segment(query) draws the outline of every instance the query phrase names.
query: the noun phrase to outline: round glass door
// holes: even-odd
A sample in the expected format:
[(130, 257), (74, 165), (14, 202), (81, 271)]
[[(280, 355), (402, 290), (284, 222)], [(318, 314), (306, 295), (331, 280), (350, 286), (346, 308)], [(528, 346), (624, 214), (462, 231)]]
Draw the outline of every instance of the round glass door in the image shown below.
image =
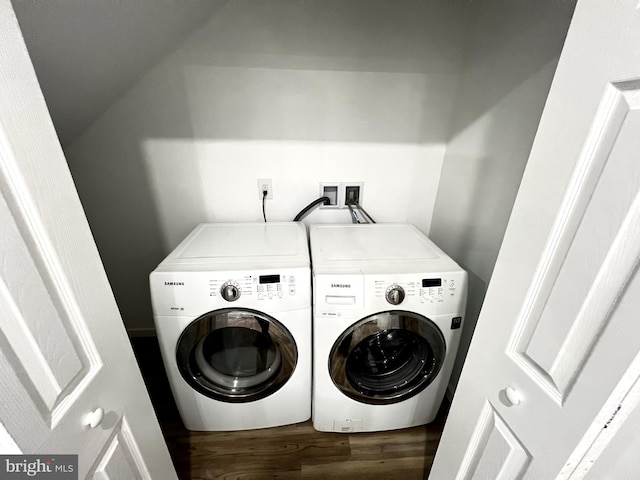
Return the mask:
[(417, 394), (422, 391), (435, 379), (443, 364), (446, 349), (444, 337), (436, 324), (424, 316), (404, 311), (389, 311), (375, 314), (359, 321), (350, 327), (337, 339), (332, 348), (329, 359), (329, 373), (335, 385), (346, 395), (360, 402), (370, 404), (387, 404), (399, 402)]
[(205, 314), (188, 325), (179, 338), (176, 350), (177, 366), (184, 379), (197, 391), (211, 398), (229, 402), (247, 402), (266, 397), (281, 388), (291, 376), (295, 368), (297, 360), (297, 350), (294, 339), (290, 333), (280, 322), (266, 314), (248, 309), (222, 309)]

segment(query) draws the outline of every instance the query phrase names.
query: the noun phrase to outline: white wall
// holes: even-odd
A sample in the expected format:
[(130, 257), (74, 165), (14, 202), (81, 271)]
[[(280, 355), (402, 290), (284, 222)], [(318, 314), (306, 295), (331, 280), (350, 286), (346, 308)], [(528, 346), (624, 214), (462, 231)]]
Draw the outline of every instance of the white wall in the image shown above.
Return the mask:
[[(206, 24), (152, 70), (66, 149), (68, 161), (127, 327), (133, 332), (152, 328), (147, 278), (150, 271), (197, 223), (209, 221), (259, 221), (262, 215), (256, 179), (272, 178), (275, 198), (267, 202), (268, 220), (291, 220), (300, 209), (319, 196), (319, 181), (364, 181), (363, 206), (378, 221), (408, 221), (429, 232), (466, 32), (466, 3), (367, 0), (312, 2), (238, 0), (226, 3)], [(349, 221), (348, 213), (323, 210), (308, 216), (308, 222)]]
[[(165, 251), (174, 248), (195, 225), (205, 219), (212, 222), (263, 221), (257, 178), (273, 178), (274, 199), (266, 202), (267, 221), (292, 220), (303, 207), (319, 196), (319, 180), (355, 180), (364, 182), (363, 204), (375, 221), (408, 221), (427, 231), (435, 200), (444, 145), (387, 144), (321, 142), (231, 141), (193, 141), (158, 139), (148, 139), (143, 142), (144, 164), (156, 215), (162, 235), (162, 244)], [(348, 210), (332, 210), (316, 209), (305, 218), (306, 223), (350, 222)]]
[(551, 82), (572, 14), (574, 1), (508, 2), (496, 0), (479, 3), (474, 31), (456, 95), (456, 106), (444, 161), (430, 233), (430, 237), (470, 273), (469, 298), (461, 345), (451, 382), (454, 387), (457, 382), (492, 272)]

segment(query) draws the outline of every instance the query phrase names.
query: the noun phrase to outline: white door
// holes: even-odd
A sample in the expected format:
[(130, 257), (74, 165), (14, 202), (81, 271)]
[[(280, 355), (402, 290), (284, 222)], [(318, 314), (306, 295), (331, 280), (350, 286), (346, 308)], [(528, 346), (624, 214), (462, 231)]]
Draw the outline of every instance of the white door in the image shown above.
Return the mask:
[(79, 454), (78, 478), (145, 479), (169, 479), (177, 477), (134, 358), (117, 308), (40, 90), (9, 0), (0, 0), (0, 373), (2, 380), (0, 391), (0, 453), (48, 454)]
[(431, 480), (467, 479), (640, 478), (640, 442), (637, 430), (640, 419), (640, 275), (637, 271), (640, 252), (640, 4), (638, 0), (579, 0), (475, 333), (430, 476)]

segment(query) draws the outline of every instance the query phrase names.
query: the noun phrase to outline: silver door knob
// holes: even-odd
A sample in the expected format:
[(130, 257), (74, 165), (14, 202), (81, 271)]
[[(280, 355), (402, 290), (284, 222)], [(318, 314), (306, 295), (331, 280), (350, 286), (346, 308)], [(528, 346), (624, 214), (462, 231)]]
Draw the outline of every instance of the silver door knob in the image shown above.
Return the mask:
[(99, 407), (93, 411), (85, 415), (84, 418), (83, 423), (91, 428), (97, 427), (102, 422), (105, 413), (103, 409)]
[(505, 388), (504, 392), (506, 399), (511, 406), (516, 406), (520, 404), (524, 399), (524, 397), (521, 392), (510, 386)]

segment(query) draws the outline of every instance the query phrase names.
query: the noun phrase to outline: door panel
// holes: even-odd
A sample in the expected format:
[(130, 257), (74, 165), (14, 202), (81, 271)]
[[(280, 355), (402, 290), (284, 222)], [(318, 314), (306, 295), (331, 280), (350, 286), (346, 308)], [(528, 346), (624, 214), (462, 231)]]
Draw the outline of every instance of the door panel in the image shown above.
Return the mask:
[(521, 477), (531, 460), (530, 454), (514, 435), (509, 428), (489, 402), (485, 402), (470, 442), (471, 447), (467, 450), (456, 479), (470, 479), (474, 478), (504, 480)]
[(120, 479), (141, 480), (152, 480), (151, 474), (146, 468), (144, 460), (133, 435), (126, 420), (123, 420), (118, 423), (111, 436), (104, 446), (98, 457), (95, 467), (90, 470), (88, 477), (98, 480)]
[[(3, 234), (0, 240), (0, 291), (2, 310), (0, 325), (5, 341), (10, 338), (12, 344), (5, 349), (5, 354), (13, 357), (21, 370), (17, 376), (26, 391), (35, 392), (31, 397), (35, 407), (39, 410), (43, 422), (50, 427), (55, 427), (73, 402), (87, 386), (100, 369), (101, 361), (85, 325), (71, 300), (73, 295), (61, 279), (55, 280), (54, 265), (47, 265), (46, 257), (52, 260), (56, 258), (42, 238), (38, 246), (34, 235), (43, 236), (42, 227), (34, 216), (30, 221), (22, 219), (21, 223), (36, 231), (35, 235), (30, 233), (27, 242), (22, 236), (14, 217), (21, 216), (20, 210), (13, 212), (2, 197), (0, 201), (0, 222), (3, 226)], [(46, 318), (47, 328), (42, 328), (42, 320)]]
[[(0, 449), (6, 452), (50, 455), (78, 453), (78, 474), (81, 479), (91, 475), (113, 478), (177, 478), (146, 391), (94, 242), (50, 118), (9, 0), (0, 0), (0, 153), (0, 336)], [(98, 411), (104, 413), (93, 417), (94, 423), (89, 426), (87, 414)]]
[(640, 11), (636, 0), (613, 2), (579, 0), (537, 133), (431, 473), (431, 478), (502, 478), (506, 479), (583, 478), (592, 467), (601, 472), (614, 462), (625, 462), (616, 469), (640, 477), (640, 466), (631, 455), (617, 460), (611, 449), (629, 437), (626, 422), (636, 418), (640, 326), (636, 319), (640, 301), (640, 163), (637, 156), (640, 149), (640, 49)]
[(638, 433), (640, 426), (640, 354), (638, 354), (585, 434), (560, 473), (559, 479), (572, 479), (585, 478), (598, 479), (608, 478), (617, 479), (637, 478), (637, 454), (640, 449), (640, 439)]
[(640, 165), (629, 152), (640, 151), (639, 81), (632, 81), (608, 86), (595, 121), (559, 212), (555, 224), (526, 298), (508, 350), (512, 358), (536, 378), (558, 403), (562, 403), (601, 330), (605, 325), (619, 295), (633, 271), (640, 253), (640, 231), (636, 228), (640, 221)]

